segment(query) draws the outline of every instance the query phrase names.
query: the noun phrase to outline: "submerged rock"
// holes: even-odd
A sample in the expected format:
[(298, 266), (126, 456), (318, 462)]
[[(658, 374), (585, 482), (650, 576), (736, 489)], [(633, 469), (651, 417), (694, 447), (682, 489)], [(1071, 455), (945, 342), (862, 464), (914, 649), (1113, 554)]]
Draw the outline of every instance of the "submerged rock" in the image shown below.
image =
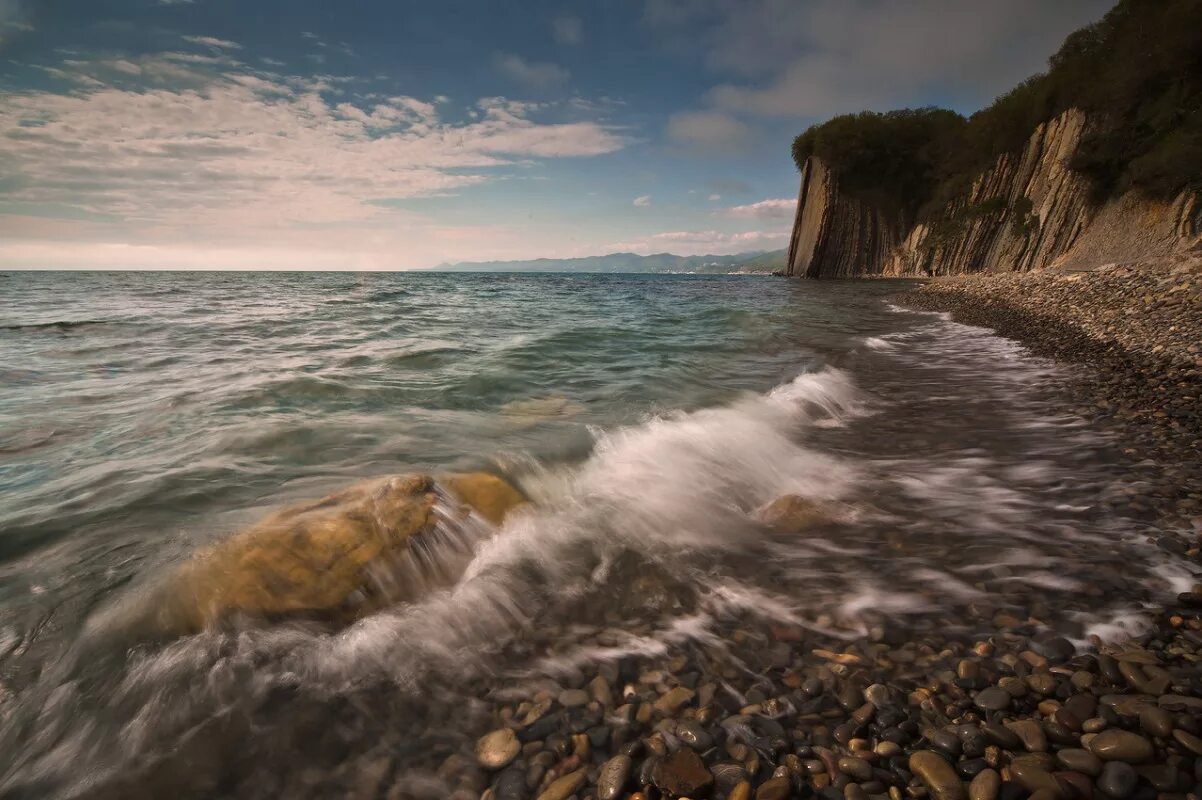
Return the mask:
[(453, 582), (470, 556), (474, 539), (489, 532), (489, 524), (498, 525), (509, 512), (527, 502), (523, 495), (503, 479), (482, 472), (434, 477), (419, 474), (388, 476), (361, 482), (320, 500), (288, 508), (194, 556), (184, 564), (152, 601), (151, 613), (159, 630), (179, 632), (200, 630), (235, 614), (266, 618), (305, 616), (344, 619), (393, 601), (409, 599), (431, 587)]
[(772, 527), (783, 531), (798, 532), (828, 521), (830, 517), (820, 504), (798, 495), (791, 494), (782, 496), (758, 511), (756, 515), (760, 521)]

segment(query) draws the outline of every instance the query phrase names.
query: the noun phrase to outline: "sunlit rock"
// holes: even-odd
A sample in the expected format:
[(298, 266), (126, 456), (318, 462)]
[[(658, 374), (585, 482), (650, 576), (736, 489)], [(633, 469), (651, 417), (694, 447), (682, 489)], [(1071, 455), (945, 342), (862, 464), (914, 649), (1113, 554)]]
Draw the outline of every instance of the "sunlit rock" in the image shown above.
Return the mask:
[(791, 494), (781, 496), (757, 512), (756, 517), (762, 522), (774, 528), (784, 531), (799, 532), (830, 520), (830, 513), (814, 501), (798, 495)]
[(294, 616), (347, 618), (394, 601), (410, 599), (431, 588), (455, 581), (470, 558), (474, 543), (503, 521), (507, 513), (527, 502), (520, 492), (499, 477), (477, 473), (440, 476), (414, 475), (389, 476), (359, 483), (322, 499), (276, 512), (252, 527), (194, 556), (180, 568), (166, 589), (167, 599), (157, 611), (162, 628), (198, 630), (236, 614), (269, 619)]

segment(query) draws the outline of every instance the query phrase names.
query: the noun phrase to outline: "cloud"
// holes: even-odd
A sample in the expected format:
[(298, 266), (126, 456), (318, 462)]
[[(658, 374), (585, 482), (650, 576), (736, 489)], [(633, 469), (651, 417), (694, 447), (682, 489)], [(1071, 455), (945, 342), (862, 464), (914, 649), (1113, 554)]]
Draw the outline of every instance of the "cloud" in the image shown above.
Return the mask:
[(580, 18), (572, 15), (562, 15), (552, 21), (552, 34), (555, 41), (560, 44), (567, 45), (575, 45), (581, 42), (582, 36), (582, 22)]
[(645, 195), (634, 198), (633, 203), (635, 207), (650, 207), (652, 202), (650, 195)]
[(674, 114), (669, 117), (666, 132), (669, 138), (678, 143), (704, 150), (717, 151), (728, 151), (740, 149), (746, 145), (750, 135), (749, 127), (729, 114), (718, 111), (694, 111)]
[(849, 111), (912, 104), (935, 93), (972, 108), (979, 106), (1045, 66), (1046, 60), (1069, 32), (1100, 17), (1113, 4), (1111, 0), (973, 0), (815, 0), (803, 3), (790, 0), (748, 0), (738, 5), (711, 0), (648, 0), (644, 19), (670, 42), (686, 43), (695, 52), (704, 53), (707, 65), (724, 78), (708, 97), (713, 107), (729, 113), (816, 118)]
[(721, 194), (714, 193), (709, 195), (708, 200), (712, 202), (716, 202), (721, 200)]
[(528, 62), (516, 54), (497, 53), (494, 58), (494, 66), (497, 71), (511, 80), (531, 89), (546, 90), (557, 88), (567, 83), (571, 74), (560, 66), (550, 63)]
[(654, 234), (626, 241), (610, 243), (606, 246), (608, 250), (647, 254), (667, 251), (682, 255), (730, 254), (758, 250), (782, 249), (787, 242), (787, 233), (779, 231), (754, 231), (731, 233), (714, 230), (695, 231), (673, 231)]
[(28, 10), (23, 0), (0, 0), (0, 46), (9, 40), (14, 32), (18, 33), (32, 31), (33, 27), (28, 20)]
[(232, 41), (206, 36), (189, 36), (183, 36), (183, 40), (196, 44), (221, 49), (240, 49), (241, 45)]
[(796, 199), (782, 198), (780, 199), (766, 199), (755, 203), (731, 207), (720, 212), (725, 216), (743, 219), (792, 219), (795, 215), (797, 203)]
[(11, 215), (23, 208), (53, 209), (58, 216), (103, 219), (114, 225), (173, 230), (189, 239), (211, 232), (252, 229), (289, 231), (311, 225), (370, 224), (391, 214), (390, 202), (443, 194), (491, 180), (508, 171), (533, 169), (540, 159), (596, 156), (620, 150), (628, 142), (621, 131), (591, 120), (541, 122), (537, 106), (492, 97), (477, 103), (478, 118), (468, 122), (443, 121), (433, 102), (409, 96), (384, 97), (362, 105), (329, 99), (337, 78), (282, 77), (240, 66), (178, 63), (168, 53), (139, 59), (74, 60), (52, 69), (73, 82), (69, 91), (0, 92), (0, 131), (8, 188), (0, 200), (0, 239), (16, 234)]

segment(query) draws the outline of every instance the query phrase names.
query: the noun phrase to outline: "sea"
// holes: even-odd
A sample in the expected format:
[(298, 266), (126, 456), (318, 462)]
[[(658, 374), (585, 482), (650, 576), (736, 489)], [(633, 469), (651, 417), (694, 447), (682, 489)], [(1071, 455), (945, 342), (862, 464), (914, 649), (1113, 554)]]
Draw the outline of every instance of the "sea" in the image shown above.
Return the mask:
[[(906, 282), (812, 282), (762, 276), (376, 273), (11, 272), (0, 275), (0, 797), (287, 797), (282, 779), (302, 773), (317, 797), (325, 779), (388, 744), (395, 772), (439, 797), (433, 769), (488, 728), (484, 699), (517, 680), (557, 680), (583, 662), (646, 655), (704, 640), (732, 620), (753, 618), (807, 629), (832, 641), (933, 630), (976, 633), (970, 620), (1006, 613), (1080, 642), (1142, 631), (1149, 606), (1190, 586), (1189, 573), (1149, 541), (1150, 523), (1127, 503), (1139, 491), (1114, 434), (1081, 416), (1069, 367), (1035, 357), (1016, 342), (896, 303)], [(274, 511), (379, 475), (481, 470), (504, 477), (532, 499), (531, 506), (478, 539), (458, 580), (421, 597), (375, 610), (348, 624), (317, 620), (242, 620), (195, 633), (141, 635), (122, 622), (191, 557)], [(762, 523), (763, 508), (789, 494), (825, 510), (814, 529), (783, 535)]]

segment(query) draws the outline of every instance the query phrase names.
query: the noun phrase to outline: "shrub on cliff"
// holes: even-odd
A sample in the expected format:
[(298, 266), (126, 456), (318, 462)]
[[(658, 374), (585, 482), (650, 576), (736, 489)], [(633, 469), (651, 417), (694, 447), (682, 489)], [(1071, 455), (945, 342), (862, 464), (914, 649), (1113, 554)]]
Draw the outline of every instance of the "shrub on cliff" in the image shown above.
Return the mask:
[(958, 143), (966, 120), (955, 112), (934, 108), (883, 113), (866, 112), (836, 117), (821, 125), (812, 127), (793, 141), (793, 157), (800, 170), (808, 156), (816, 155), (840, 176), (840, 184), (846, 191), (884, 206), (912, 212), (929, 196), (940, 175), (940, 166), (944, 149)]

